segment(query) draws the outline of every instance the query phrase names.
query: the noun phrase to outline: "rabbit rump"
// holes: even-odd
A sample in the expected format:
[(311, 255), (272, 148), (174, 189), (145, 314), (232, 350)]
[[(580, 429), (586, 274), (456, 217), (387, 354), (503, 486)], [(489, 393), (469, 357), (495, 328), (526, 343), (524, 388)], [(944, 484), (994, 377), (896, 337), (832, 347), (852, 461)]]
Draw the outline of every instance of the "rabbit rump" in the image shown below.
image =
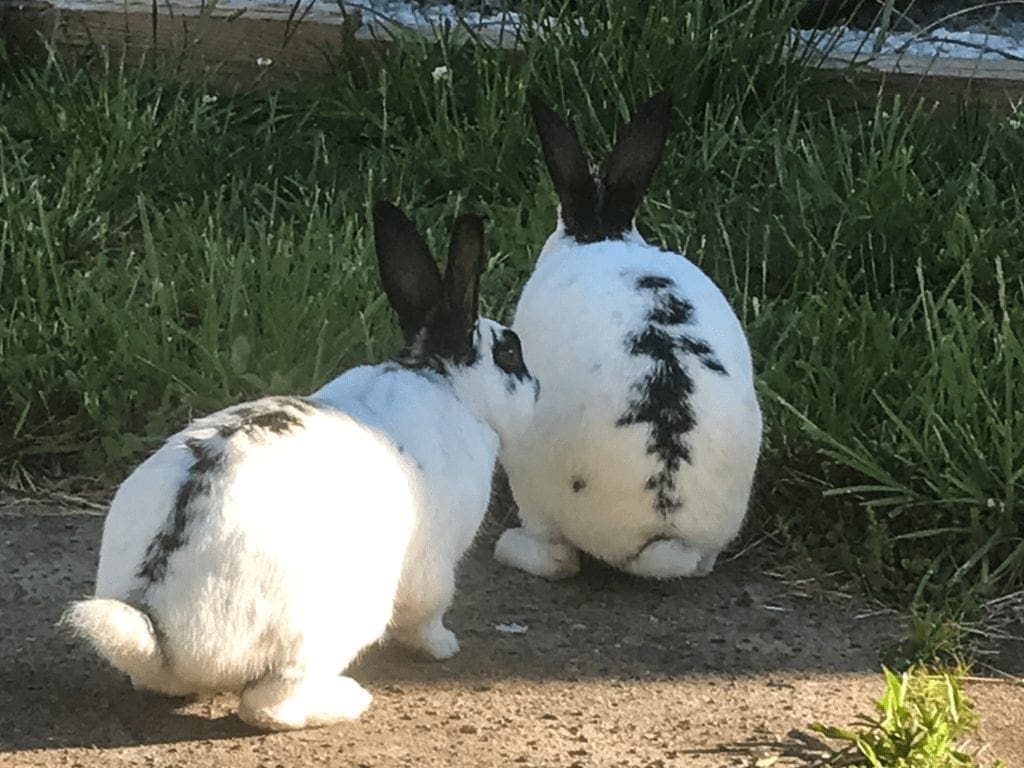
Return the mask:
[(580, 549), (622, 570), (644, 577), (665, 578), (709, 574), (720, 551), (736, 536), (745, 517), (761, 439), (762, 419), (754, 388), (751, 356), (743, 329), (721, 290), (685, 256), (648, 245), (635, 228), (635, 214), (663, 153), (671, 115), (671, 96), (663, 92), (645, 104), (621, 133), (599, 179), (594, 177), (574, 130), (547, 106), (531, 96), (531, 107), (545, 159), (560, 201), (558, 220), (519, 299), (513, 327), (522, 339), (527, 365), (543, 384), (532, 427), (509, 442), (502, 458), (523, 526), (505, 531), (494, 551), (498, 561), (547, 578), (571, 577), (578, 569)]
[(136, 469), (118, 489), (105, 522), (94, 598), (72, 604), (63, 621), (138, 687), (169, 695), (240, 691), (239, 717), (266, 730), (310, 727), (358, 717), (370, 705), (371, 695), (343, 673), (360, 651), (389, 631), (398, 641), (440, 660), (458, 652), (457, 638), (442, 622), (453, 596), (456, 567), (473, 540), (489, 503), (492, 475), (500, 443), (529, 425), (538, 386), (523, 364), (518, 338), (509, 329), (477, 316), (479, 275), (483, 265), (483, 231), (481, 219), (465, 215), (456, 222), (444, 278), (411, 221), (389, 203), (374, 207), (376, 247), (383, 287), (402, 327), (406, 346), (392, 362), (352, 369), (308, 397), (269, 397), (229, 408), (191, 423)]

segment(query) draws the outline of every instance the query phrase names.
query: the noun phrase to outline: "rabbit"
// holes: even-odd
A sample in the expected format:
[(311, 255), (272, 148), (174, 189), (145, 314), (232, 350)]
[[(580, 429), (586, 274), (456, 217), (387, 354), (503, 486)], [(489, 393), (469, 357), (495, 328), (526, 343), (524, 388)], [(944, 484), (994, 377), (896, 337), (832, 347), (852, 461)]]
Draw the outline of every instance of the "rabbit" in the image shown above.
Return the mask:
[(574, 129), (532, 94), (529, 100), (544, 157), (560, 201), (556, 229), (547, 239), (517, 304), (512, 327), (522, 340), (527, 366), (543, 384), (532, 427), (507, 444), (502, 460), (522, 523), (502, 533), (493, 552), (499, 562), (545, 578), (566, 578), (579, 571), (581, 550), (628, 574), (658, 579), (707, 575), (720, 552), (738, 534), (746, 514), (762, 436), (762, 417), (755, 391), (751, 355), (743, 328), (720, 289), (700, 269), (682, 255), (647, 244), (635, 227), (635, 215), (664, 151), (671, 115), (671, 94), (662, 91), (641, 107), (619, 136), (601, 176), (594, 176)]
[(539, 386), (524, 364), (519, 340), (511, 330), (477, 315), (480, 272), (484, 266), (482, 220), (465, 215), (455, 222), (444, 278), (412, 222), (394, 206), (381, 202), (374, 207), (375, 240), (382, 285), (402, 329), (406, 345), (393, 361), (351, 369), (308, 397), (269, 397), (228, 408), (191, 423), (134, 470), (118, 489), (105, 521), (94, 598), (71, 604), (62, 619), (137, 687), (173, 696), (222, 691), (240, 692), (238, 716), (255, 727), (277, 730), (319, 726), (358, 717), (370, 704), (371, 695), (343, 672), (362, 649), (386, 635), (439, 660), (459, 652), (458, 638), (442, 623), (453, 597), (456, 567), (473, 540), (490, 500), (492, 477), (501, 443), (529, 425)]

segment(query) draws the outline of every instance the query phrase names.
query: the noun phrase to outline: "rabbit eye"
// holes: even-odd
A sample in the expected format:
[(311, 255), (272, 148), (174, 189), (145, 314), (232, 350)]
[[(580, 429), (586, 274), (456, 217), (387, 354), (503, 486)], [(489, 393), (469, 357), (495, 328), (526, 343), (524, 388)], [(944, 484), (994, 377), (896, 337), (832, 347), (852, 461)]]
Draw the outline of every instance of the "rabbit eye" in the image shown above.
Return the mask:
[(493, 356), (495, 364), (508, 374), (521, 375), (525, 373), (525, 369), (520, 342), (517, 336), (511, 332), (506, 332), (500, 339), (496, 340), (493, 350)]

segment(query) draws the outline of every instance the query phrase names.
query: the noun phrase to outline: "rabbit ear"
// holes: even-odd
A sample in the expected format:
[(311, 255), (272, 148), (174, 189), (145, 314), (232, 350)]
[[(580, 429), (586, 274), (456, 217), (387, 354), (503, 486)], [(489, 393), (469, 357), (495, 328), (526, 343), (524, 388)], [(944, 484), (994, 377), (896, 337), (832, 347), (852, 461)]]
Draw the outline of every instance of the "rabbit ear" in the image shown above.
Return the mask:
[(631, 228), (636, 213), (662, 157), (670, 126), (672, 110), (672, 93), (666, 90), (657, 94), (640, 107), (630, 122), (623, 128), (606, 165), (603, 178), (604, 194), (601, 209), (601, 217), (609, 229), (626, 231)]
[(471, 334), (476, 325), (478, 315), (480, 274), (484, 264), (484, 241), (483, 220), (478, 216), (466, 214), (459, 217), (454, 224), (444, 281), (448, 314), (453, 322), (452, 330), (458, 332), (472, 344)]
[(399, 209), (390, 203), (382, 201), (375, 204), (373, 211), (375, 240), (381, 283), (391, 305), (397, 314), (399, 323), (406, 341), (411, 342), (444, 300), (444, 290), (439, 270), (415, 224)]
[(575, 131), (562, 118), (535, 95), (531, 93), (528, 98), (534, 121), (540, 139), (544, 157), (561, 204), (561, 215), (567, 233), (588, 232), (597, 229), (598, 209), (598, 190), (587, 159)]

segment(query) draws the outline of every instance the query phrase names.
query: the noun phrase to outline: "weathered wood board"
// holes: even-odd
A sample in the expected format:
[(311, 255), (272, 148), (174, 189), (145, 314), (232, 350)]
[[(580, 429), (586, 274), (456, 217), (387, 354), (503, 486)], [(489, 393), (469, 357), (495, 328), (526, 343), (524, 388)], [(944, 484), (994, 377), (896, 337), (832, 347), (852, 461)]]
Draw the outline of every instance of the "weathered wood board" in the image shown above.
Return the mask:
[(854, 86), (862, 92), (874, 88), (892, 97), (899, 96), (905, 102), (923, 101), (945, 108), (955, 108), (965, 101), (974, 105), (996, 109), (1009, 109), (1024, 98), (1024, 62), (1011, 60), (962, 59), (897, 55), (850, 56), (834, 54), (808, 57), (808, 63), (822, 87), (823, 96)]
[[(92, 51), (98, 45), (125, 52), (132, 61), (144, 56), (174, 67), (183, 77), (204, 79), (243, 88), (269, 84), (303, 86), (330, 71), (332, 58), (352, 45), (369, 55), (388, 44), (396, 27), (386, 20), (369, 17), (359, 9), (320, 0), (303, 0), (297, 3), (254, 3), (243, 0), (219, 0), (215, 3), (198, 0), (51, 0), (0, 0), (0, 34), (14, 53), (39, 54), (45, 40), (69, 54)], [(511, 49), (518, 44), (515, 30), (509, 25), (493, 24), (481, 27), (455, 30), (455, 34), (472, 35), (488, 44)], [(428, 39), (436, 34), (430, 27), (414, 30)]]
[[(331, 70), (332, 57), (355, 46), (366, 56), (387, 45), (394, 25), (342, 3), (317, 0), (275, 3), (243, 0), (0, 0), (0, 32), (10, 51), (40, 51), (43, 39), (70, 53), (92, 51), (98, 45), (125, 52), (132, 61), (144, 56), (170, 65), (179, 76), (240, 88), (268, 86), (300, 87), (321, 81)], [(994, 108), (1006, 108), (1024, 98), (1024, 62), (952, 59), (884, 55), (856, 62), (837, 54), (808, 59), (825, 97), (839, 96), (853, 84), (863, 94), (880, 90), (891, 96), (957, 105), (964, 100)], [(465, 31), (490, 45), (514, 49), (522, 42), (512, 25), (494, 25)], [(419, 27), (414, 31), (430, 39), (435, 31)]]

